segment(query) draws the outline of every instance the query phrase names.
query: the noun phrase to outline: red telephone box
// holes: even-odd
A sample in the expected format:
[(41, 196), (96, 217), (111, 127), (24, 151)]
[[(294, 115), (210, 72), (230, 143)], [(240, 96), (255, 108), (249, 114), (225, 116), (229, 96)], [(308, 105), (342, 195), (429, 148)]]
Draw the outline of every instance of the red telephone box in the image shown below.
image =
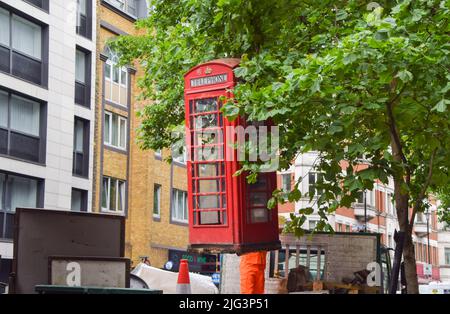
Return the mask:
[(221, 98), (224, 96), (229, 99), (233, 97), (232, 90), (237, 82), (233, 71), (240, 63), (240, 59), (220, 59), (196, 66), (185, 75), (186, 140), (189, 158), (187, 163), (188, 177), (189, 241), (189, 250), (216, 253), (241, 253), (264, 250), (280, 249), (277, 208), (267, 210), (267, 203), (276, 187), (276, 172), (262, 173), (255, 184), (248, 184), (245, 175), (233, 176), (240, 167), (236, 150), (227, 142), (231, 141), (226, 134), (228, 127), (247, 126), (246, 121), (240, 117), (233, 121), (228, 121), (220, 111), (222, 104)]

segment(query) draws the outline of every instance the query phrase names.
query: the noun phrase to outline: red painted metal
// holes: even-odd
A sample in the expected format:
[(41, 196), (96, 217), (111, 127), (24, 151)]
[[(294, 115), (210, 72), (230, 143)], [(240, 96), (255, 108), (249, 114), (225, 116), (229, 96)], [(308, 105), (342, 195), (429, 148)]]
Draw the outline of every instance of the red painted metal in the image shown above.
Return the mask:
[[(229, 99), (233, 98), (232, 90), (237, 85), (233, 70), (240, 64), (240, 59), (219, 59), (196, 66), (185, 75), (185, 95), (186, 141), (188, 153), (187, 171), (188, 175), (189, 242), (191, 250), (213, 252), (231, 252), (240, 254), (245, 252), (276, 249), (280, 248), (277, 208), (268, 211), (266, 204), (276, 186), (276, 172), (259, 175), (259, 185), (247, 185), (246, 176), (232, 176), (240, 167), (237, 157), (237, 151), (227, 144), (226, 127), (246, 126), (246, 121), (240, 117), (233, 121), (224, 118), (220, 110), (222, 102), (220, 100), (223, 96)], [(216, 153), (216, 157), (203, 160), (205, 150)], [(252, 210), (264, 218), (253, 222), (250, 214)], [(260, 204), (251, 204), (260, 197)], [(208, 140), (205, 144), (205, 135)]]

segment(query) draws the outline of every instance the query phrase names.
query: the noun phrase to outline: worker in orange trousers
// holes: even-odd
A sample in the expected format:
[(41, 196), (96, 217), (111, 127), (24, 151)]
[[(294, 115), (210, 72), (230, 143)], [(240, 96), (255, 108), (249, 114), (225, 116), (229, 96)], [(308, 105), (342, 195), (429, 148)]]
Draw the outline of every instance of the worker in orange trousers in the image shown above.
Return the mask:
[(264, 294), (265, 272), (267, 251), (263, 251), (259, 252), (254, 252), (241, 255), (240, 264), (240, 270), (241, 294)]

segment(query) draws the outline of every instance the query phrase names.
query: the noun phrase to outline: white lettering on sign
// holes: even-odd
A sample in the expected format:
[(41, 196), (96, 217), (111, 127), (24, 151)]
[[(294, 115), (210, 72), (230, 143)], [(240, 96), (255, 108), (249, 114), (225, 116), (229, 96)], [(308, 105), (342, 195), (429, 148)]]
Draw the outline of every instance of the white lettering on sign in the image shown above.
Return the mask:
[(68, 286), (73, 287), (81, 286), (81, 267), (79, 263), (75, 262), (71, 262), (67, 264), (66, 269), (69, 272), (66, 278), (66, 282)]
[(228, 78), (227, 74), (221, 74), (219, 75), (211, 76), (199, 78), (191, 79), (191, 87), (196, 87), (208, 85), (218, 84), (227, 82)]
[(367, 275), (366, 281), (368, 286), (371, 287), (377, 286), (381, 286), (381, 266), (376, 262), (372, 262), (367, 265), (366, 269), (371, 272)]

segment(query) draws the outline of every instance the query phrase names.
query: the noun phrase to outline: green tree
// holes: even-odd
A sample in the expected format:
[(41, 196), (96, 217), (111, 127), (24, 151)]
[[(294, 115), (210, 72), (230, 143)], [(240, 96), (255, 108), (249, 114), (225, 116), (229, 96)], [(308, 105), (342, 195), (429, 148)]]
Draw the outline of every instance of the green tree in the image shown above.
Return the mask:
[[(242, 64), (235, 72), (242, 82), (234, 91), (237, 103), (227, 103), (223, 109), (227, 116), (246, 115), (249, 120), (261, 121), (270, 118), (280, 127), (280, 168), (285, 168), (300, 153), (312, 150), (320, 152), (317, 169), (324, 172), (324, 181), (317, 183), (323, 191), (317, 202), (322, 220), (317, 224), (318, 229), (331, 230), (325, 216), (341, 206), (349, 206), (356, 199), (358, 191), (372, 188), (376, 178), (387, 184), (389, 176), (394, 179), (396, 207), (400, 228), (407, 234), (403, 251), (409, 293), (418, 293), (415, 257), (411, 234), (416, 213), (425, 210), (425, 200), (430, 192), (449, 185), (449, 128), (450, 118), (448, 106), (450, 102), (449, 21), (450, 1), (432, 0), (370, 1), (260, 0), (153, 0), (149, 18), (136, 23), (143, 31), (142, 35), (134, 37), (122, 36), (112, 44), (121, 51), (124, 63), (138, 60), (145, 72), (138, 85), (143, 89), (142, 98), (155, 101), (139, 113), (143, 118), (139, 137), (143, 148), (158, 149), (169, 146), (175, 141), (170, 132), (184, 121), (183, 76), (194, 65), (220, 57), (240, 57)], [(302, 209), (299, 216), (293, 216), (288, 229), (298, 231), (310, 209)], [(371, 163), (364, 171), (354, 171), (362, 155)], [(305, 195), (298, 191), (298, 183), (288, 198), (294, 202)], [(261, 164), (243, 163), (243, 168), (257, 174)], [(270, 205), (285, 198), (276, 190)], [(340, 166), (342, 159), (350, 163), (344, 173)]]

